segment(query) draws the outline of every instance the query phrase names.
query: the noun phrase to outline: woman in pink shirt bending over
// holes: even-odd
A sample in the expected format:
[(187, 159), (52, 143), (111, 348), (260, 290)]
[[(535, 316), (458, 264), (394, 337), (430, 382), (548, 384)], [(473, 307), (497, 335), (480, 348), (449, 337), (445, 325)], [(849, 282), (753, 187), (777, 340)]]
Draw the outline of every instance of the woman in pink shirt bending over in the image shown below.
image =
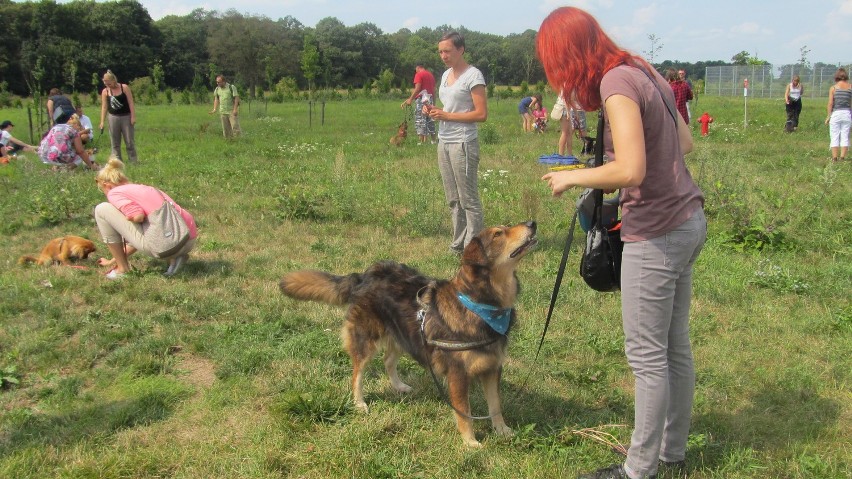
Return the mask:
[(99, 171), (96, 178), (97, 185), (106, 196), (108, 201), (98, 204), (94, 211), (95, 219), (99, 230), (113, 257), (111, 260), (101, 259), (99, 265), (113, 267), (105, 276), (109, 279), (121, 279), (130, 268), (128, 257), (137, 251), (142, 251), (155, 256), (147, 251), (143, 234), (147, 216), (162, 206), (165, 200), (172, 202), (190, 229), (190, 240), (174, 255), (168, 258), (169, 266), (164, 275), (172, 276), (182, 268), (195, 244), (197, 235), (197, 229), (192, 215), (178, 205), (166, 194), (151, 186), (131, 183), (124, 173), (124, 164), (115, 157), (111, 157), (104, 168)]

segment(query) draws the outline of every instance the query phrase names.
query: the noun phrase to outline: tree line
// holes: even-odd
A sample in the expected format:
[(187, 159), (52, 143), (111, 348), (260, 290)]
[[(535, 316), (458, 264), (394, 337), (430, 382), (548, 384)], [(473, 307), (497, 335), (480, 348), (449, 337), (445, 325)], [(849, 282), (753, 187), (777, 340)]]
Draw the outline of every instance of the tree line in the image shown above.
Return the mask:
[[(91, 0), (20, 2), (0, 0), (0, 91), (23, 96), (38, 96), (56, 86), (66, 93), (99, 91), (101, 75), (109, 68), (124, 82), (146, 77), (155, 90), (169, 89), (202, 92), (212, 87), (215, 74), (223, 73), (252, 97), (264, 90), (351, 89), (373, 86), (409, 88), (415, 65), (420, 62), (437, 74), (444, 69), (435, 49), (438, 41), (445, 32), (456, 29), (465, 35), (469, 62), (480, 69), (490, 85), (540, 84), (546, 80), (535, 52), (535, 30), (503, 36), (442, 25), (434, 28), (404, 29), (387, 34), (369, 21), (348, 27), (335, 17), (322, 18), (314, 27), (307, 27), (290, 15), (274, 20), (264, 16), (242, 14), (234, 10), (222, 12), (197, 9), (184, 16), (171, 15), (154, 22), (142, 4), (135, 0), (100, 2)], [(656, 66), (686, 69), (692, 79), (703, 79), (705, 66), (723, 65), (723, 61), (688, 63), (666, 61)]]
[[(389, 35), (370, 22), (347, 26), (334, 17), (323, 18), (315, 27), (307, 27), (290, 15), (274, 20), (264, 16), (245, 15), (233, 10), (221, 12), (198, 9), (184, 16), (168, 16), (154, 22), (143, 5), (135, 0), (104, 2), (82, 0), (60, 3), (50, 0), (17, 3), (10, 0), (0, 0), (0, 81), (5, 90), (17, 95), (33, 95), (57, 87), (67, 93), (97, 91), (102, 73), (110, 68), (124, 83), (142, 77), (150, 77), (157, 88), (189, 89), (200, 84), (208, 88), (215, 73), (223, 73), (251, 94), (263, 90), (272, 90), (281, 82), (300, 88), (362, 88), (364, 84), (380, 80), (396, 86), (409, 85), (416, 63), (422, 62), (434, 72), (444, 70), (435, 48), (439, 39), (450, 27), (422, 28), (414, 32), (404, 28)], [(543, 81), (543, 72), (535, 56), (534, 31), (502, 36), (459, 29), (465, 35), (470, 57), (492, 83), (512, 84)]]

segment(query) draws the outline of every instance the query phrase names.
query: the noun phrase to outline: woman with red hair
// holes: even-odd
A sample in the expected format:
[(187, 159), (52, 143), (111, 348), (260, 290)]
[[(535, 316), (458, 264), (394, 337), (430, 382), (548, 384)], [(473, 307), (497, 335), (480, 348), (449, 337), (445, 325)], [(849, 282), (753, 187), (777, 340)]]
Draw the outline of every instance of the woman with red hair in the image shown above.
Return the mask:
[(692, 286), (692, 267), (706, 239), (706, 222), (703, 210), (703, 195), (686, 168), (683, 155), (692, 149), (692, 135), (681, 116), (674, 111), (674, 95), (666, 82), (646, 61), (618, 47), (587, 12), (570, 6), (554, 10), (543, 22), (537, 37), (537, 50), (551, 86), (577, 102), (585, 111), (601, 110), (605, 120), (603, 140), (608, 161), (602, 167), (552, 172), (543, 177), (556, 197), (574, 186), (611, 190), (619, 189), (622, 214), (621, 236), (624, 242), (621, 276), (622, 314), (626, 354), (635, 378), (635, 425), (626, 461), (579, 477), (591, 479), (655, 478), (659, 467), (685, 472), (685, 452), (690, 423), (695, 380), (688, 325)]

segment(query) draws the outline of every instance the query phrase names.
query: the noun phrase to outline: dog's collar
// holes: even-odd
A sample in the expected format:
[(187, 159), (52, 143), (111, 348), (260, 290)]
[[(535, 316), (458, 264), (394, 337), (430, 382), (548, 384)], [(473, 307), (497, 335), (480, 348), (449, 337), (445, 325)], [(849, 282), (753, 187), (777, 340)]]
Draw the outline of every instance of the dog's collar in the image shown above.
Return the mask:
[(512, 314), (513, 308), (500, 308), (490, 305), (476, 302), (466, 295), (458, 292), (457, 296), (461, 303), (469, 310), (478, 316), (495, 331), (501, 335), (505, 335), (508, 329)]

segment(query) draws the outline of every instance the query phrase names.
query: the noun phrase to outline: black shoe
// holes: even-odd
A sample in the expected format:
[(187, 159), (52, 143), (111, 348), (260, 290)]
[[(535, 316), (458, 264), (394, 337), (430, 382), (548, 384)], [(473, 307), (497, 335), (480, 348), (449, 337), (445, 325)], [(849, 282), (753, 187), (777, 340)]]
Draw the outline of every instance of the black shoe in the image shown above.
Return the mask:
[(621, 464), (613, 464), (611, 466), (597, 470), (597, 471), (585, 474), (581, 474), (577, 479), (630, 479), (626, 472), (624, 470)]
[(682, 479), (687, 478), (686, 465), (685, 460), (670, 462), (660, 460), (659, 465), (659, 469), (658, 474), (660, 479)]

